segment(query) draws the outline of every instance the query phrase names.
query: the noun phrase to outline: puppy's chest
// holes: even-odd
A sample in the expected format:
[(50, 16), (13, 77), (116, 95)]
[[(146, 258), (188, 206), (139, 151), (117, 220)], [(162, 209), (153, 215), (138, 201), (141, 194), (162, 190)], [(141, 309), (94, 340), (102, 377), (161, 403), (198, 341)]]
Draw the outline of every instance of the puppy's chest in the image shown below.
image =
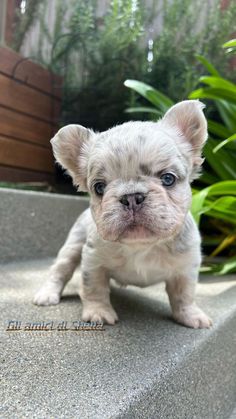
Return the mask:
[(147, 251), (130, 251), (126, 249), (123, 252), (121, 260), (120, 258), (121, 263), (117, 266), (111, 269), (110, 273), (112, 278), (113, 278), (118, 282), (124, 285), (132, 284), (143, 287), (163, 281), (172, 276), (176, 265), (176, 257), (171, 256), (168, 251), (155, 247)]

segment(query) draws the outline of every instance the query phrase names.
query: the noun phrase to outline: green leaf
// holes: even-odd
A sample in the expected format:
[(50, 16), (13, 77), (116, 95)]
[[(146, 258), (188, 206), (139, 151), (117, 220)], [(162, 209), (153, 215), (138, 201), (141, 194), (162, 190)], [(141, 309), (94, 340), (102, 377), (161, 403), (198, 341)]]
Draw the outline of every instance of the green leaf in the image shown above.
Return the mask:
[(218, 199), (213, 202), (209, 200), (205, 200), (205, 206), (203, 206), (201, 210), (201, 214), (205, 214), (209, 216), (213, 216), (216, 218), (218, 218), (236, 225), (236, 220), (235, 216), (236, 212), (236, 198), (230, 196), (226, 196)]
[(236, 134), (233, 135), (225, 140), (223, 141), (219, 144), (213, 149), (213, 153), (216, 153), (217, 152), (223, 147), (231, 142), (236, 140)]
[(213, 154), (213, 149), (218, 145), (218, 141), (209, 138), (206, 144), (205, 144), (203, 152), (206, 159), (217, 175), (223, 180), (236, 179), (236, 175), (235, 152), (228, 153), (227, 150), (220, 149), (217, 154)]
[(229, 101), (236, 104), (236, 94), (230, 90), (221, 88), (209, 87), (205, 88), (200, 88), (190, 93), (189, 98), (190, 99), (202, 99), (206, 98), (209, 99), (218, 100), (220, 99)]
[(222, 211), (222, 209), (217, 209), (219, 210), (212, 208), (214, 209), (210, 209), (205, 215), (210, 217), (214, 219), (218, 219), (229, 224), (234, 225), (236, 226), (236, 221), (234, 217), (233, 216), (232, 212), (228, 213), (226, 211)]
[(191, 211), (197, 225), (199, 225), (201, 215), (203, 206), (206, 198), (209, 192), (209, 188), (205, 188), (199, 192), (194, 194), (192, 198), (192, 200)]
[(164, 113), (172, 106), (174, 105), (174, 102), (166, 96), (155, 89), (151, 86), (139, 81), (135, 80), (126, 80), (124, 83), (125, 86), (131, 88), (145, 98)]
[(227, 42), (222, 45), (223, 48), (229, 48), (236, 47), (236, 39), (233, 39)]
[[(218, 207), (212, 206), (212, 202), (209, 201), (203, 210), (206, 198), (210, 197), (211, 198), (215, 196), (222, 196), (220, 195), (226, 196), (231, 195), (236, 196), (236, 180), (228, 181), (219, 182), (201, 190), (202, 191), (197, 191), (193, 190), (193, 194), (191, 211), (196, 222), (199, 224), (201, 214), (211, 210), (218, 210)], [(234, 217), (234, 218), (236, 222), (236, 217)]]
[(222, 275), (231, 273), (236, 272), (236, 258), (235, 256), (227, 260), (227, 262), (223, 263), (214, 264), (210, 266), (205, 266), (201, 267), (200, 272), (204, 273), (204, 272), (208, 273), (211, 272), (216, 275)]
[(203, 56), (198, 54), (195, 55), (195, 56), (198, 60), (198, 61), (202, 63), (203, 65), (209, 72), (210, 73), (215, 76), (220, 76), (220, 75), (216, 68)]
[(125, 110), (126, 113), (150, 113), (155, 114), (159, 116), (160, 116), (163, 114), (155, 108), (147, 107), (130, 107)]
[(200, 77), (199, 81), (212, 87), (217, 88), (221, 90), (228, 90), (231, 92), (235, 92), (235, 96), (236, 94), (236, 85), (223, 78), (219, 77), (207, 76), (203, 76), (201, 77)]
[(231, 135), (231, 131), (224, 125), (209, 119), (208, 120), (208, 128), (209, 132), (210, 132), (220, 138), (222, 138), (224, 139), (230, 136)]
[(222, 275), (234, 272), (236, 272), (236, 257), (232, 257), (226, 262), (222, 264), (219, 264), (214, 270), (218, 275)]
[(165, 112), (174, 104), (172, 101), (170, 102), (169, 98), (168, 98), (164, 95), (156, 90), (152, 90), (147, 91), (147, 99), (157, 107), (158, 107), (164, 111)]
[(226, 126), (230, 131), (230, 133), (231, 135), (235, 133), (236, 131), (236, 107), (235, 105), (224, 100), (218, 100), (215, 102), (218, 110), (222, 119)]
[(208, 188), (208, 196), (228, 195), (235, 195), (236, 197), (236, 180), (231, 180), (229, 181), (224, 181), (214, 184)]

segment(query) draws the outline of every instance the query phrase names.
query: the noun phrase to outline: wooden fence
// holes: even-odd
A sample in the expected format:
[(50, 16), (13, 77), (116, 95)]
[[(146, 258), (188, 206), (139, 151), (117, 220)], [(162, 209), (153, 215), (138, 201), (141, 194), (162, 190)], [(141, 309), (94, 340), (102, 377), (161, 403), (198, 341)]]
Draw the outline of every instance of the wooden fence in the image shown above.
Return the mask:
[(27, 181), (53, 181), (54, 163), (50, 143), (50, 139), (58, 128), (58, 122), (60, 114), (61, 92), (62, 81), (61, 78), (52, 74), (44, 68), (33, 62), (23, 58), (18, 54), (4, 47), (0, 47), (0, 181), (24, 182)]

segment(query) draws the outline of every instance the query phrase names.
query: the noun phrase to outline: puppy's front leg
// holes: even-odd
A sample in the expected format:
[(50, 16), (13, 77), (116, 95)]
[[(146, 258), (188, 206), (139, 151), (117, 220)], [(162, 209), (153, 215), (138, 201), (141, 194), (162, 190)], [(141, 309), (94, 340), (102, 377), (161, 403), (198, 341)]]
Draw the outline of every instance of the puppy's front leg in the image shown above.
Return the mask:
[(110, 297), (109, 276), (104, 268), (100, 267), (95, 270), (86, 270), (82, 265), (82, 281), (79, 290), (79, 294), (83, 304), (83, 308), (82, 319), (85, 321), (104, 322), (113, 325), (118, 319), (118, 317), (110, 302)]
[(166, 283), (166, 290), (168, 294), (171, 306), (174, 319), (178, 322), (186, 326), (193, 328), (208, 328), (212, 325), (212, 321), (208, 317), (197, 305), (194, 301), (195, 291), (197, 280), (184, 275), (170, 280)]
[(35, 295), (33, 302), (38, 305), (54, 305), (59, 303), (60, 301), (61, 294), (66, 284), (71, 278), (80, 261), (82, 249), (86, 239), (86, 232), (81, 221), (83, 216), (83, 214), (76, 222), (72, 228), (64, 245), (60, 250), (54, 263), (50, 268), (49, 275), (47, 280)]

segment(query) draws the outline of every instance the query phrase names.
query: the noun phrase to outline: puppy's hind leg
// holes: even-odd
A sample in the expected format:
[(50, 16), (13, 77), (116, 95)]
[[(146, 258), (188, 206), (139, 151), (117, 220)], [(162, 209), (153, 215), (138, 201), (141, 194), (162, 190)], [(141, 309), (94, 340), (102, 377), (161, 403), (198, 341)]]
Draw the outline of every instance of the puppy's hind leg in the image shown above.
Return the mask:
[(86, 242), (86, 227), (85, 212), (78, 219), (72, 228), (64, 245), (60, 250), (56, 259), (49, 272), (49, 277), (45, 283), (36, 294), (33, 301), (37, 305), (54, 305), (59, 303), (60, 301), (61, 294), (66, 284), (71, 278), (80, 261), (83, 244)]

